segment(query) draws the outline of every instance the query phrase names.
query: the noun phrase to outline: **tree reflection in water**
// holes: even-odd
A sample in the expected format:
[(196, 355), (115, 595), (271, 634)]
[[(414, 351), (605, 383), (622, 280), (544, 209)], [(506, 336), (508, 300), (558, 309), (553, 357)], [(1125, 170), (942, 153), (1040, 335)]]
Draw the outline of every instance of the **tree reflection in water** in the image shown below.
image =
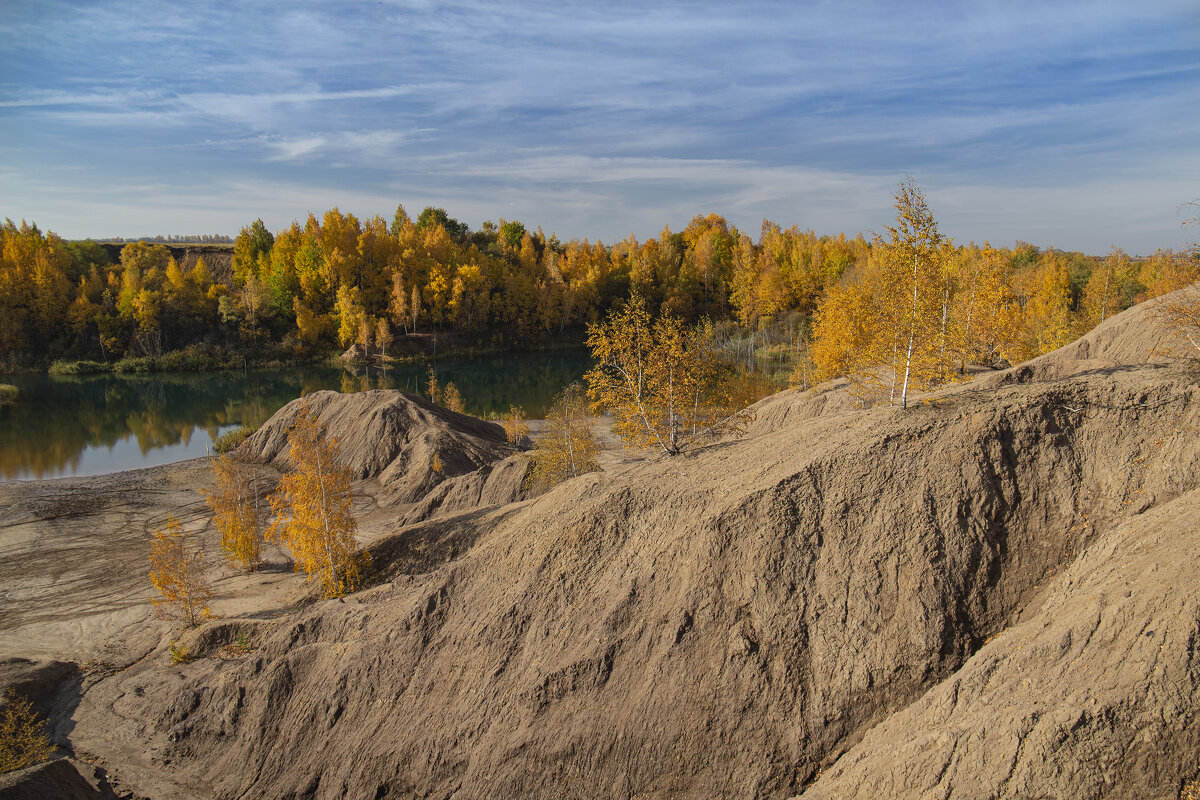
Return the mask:
[[(21, 389), (21, 398), (16, 405), (0, 413), (0, 476), (4, 479), (48, 478), (76, 474), (93, 474), (159, 464), (202, 455), (221, 432), (237, 425), (259, 425), (290, 400), (320, 389), (335, 389), (345, 393), (379, 389), (396, 389), (422, 395), (429, 364), (419, 362), (385, 369), (318, 367), (233, 372), (74, 376), (21, 375), (3, 378)], [(541, 417), (561, 388), (581, 378), (589, 365), (585, 351), (436, 363), (439, 381), (455, 383), (463, 393), (468, 412), (479, 416), (500, 415), (512, 405), (522, 405), (531, 417)]]

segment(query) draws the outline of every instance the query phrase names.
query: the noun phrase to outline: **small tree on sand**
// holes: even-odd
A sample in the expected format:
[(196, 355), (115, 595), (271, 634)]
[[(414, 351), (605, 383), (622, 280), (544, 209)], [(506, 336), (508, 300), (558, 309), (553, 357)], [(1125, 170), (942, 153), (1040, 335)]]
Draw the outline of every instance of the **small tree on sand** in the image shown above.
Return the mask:
[(6, 706), (0, 717), (0, 773), (5, 773), (42, 763), (50, 759), (55, 748), (45, 730), (45, 723), (38, 719), (32, 708), (32, 702), (27, 698), (18, 696), (10, 687), (6, 696)]
[(524, 446), (529, 442), (530, 427), (526, 419), (523, 408), (519, 406), (510, 406), (509, 410), (502, 418), (501, 422), (506, 434), (507, 441), (517, 446)]
[(427, 374), (426, 391), (429, 396), (431, 402), (438, 405), (442, 405), (442, 389), (440, 383), (437, 378), (434, 368), (430, 366)]
[(582, 387), (576, 384), (564, 390), (556, 399), (547, 415), (545, 434), (531, 453), (532, 466), (524, 482), (528, 489), (540, 493), (565, 480), (599, 469), (596, 458), (600, 450), (595, 435), (595, 421), (588, 412), (587, 403)]
[(194, 626), (211, 614), (208, 604), (214, 594), (203, 573), (204, 552), (192, 534), (185, 532), (175, 517), (168, 517), (164, 526), (155, 531), (150, 557), (150, 580), (160, 595), (151, 601), (159, 608), (159, 614), (167, 618), (180, 620), (189, 626)]
[(221, 533), (222, 547), (229, 563), (246, 571), (253, 571), (261, 562), (261, 545), (263, 536), (262, 511), (257, 484), (250, 465), (224, 454), (214, 461), (215, 488), (206, 494), (206, 501), (213, 513), (213, 522)]
[(337, 440), (326, 437), (324, 428), (305, 405), (288, 434), (292, 468), (281, 480), (270, 502), (275, 519), (268, 533), (268, 538), (288, 547), (292, 553), (297, 571), (303, 569), (310, 579), (315, 576), (319, 578), (325, 597), (337, 597), (354, 590), (359, 586), (365, 554), (358, 550), (355, 540), (357, 525), (351, 511), (351, 472), (339, 459)]
[(449, 410), (462, 414), (466, 414), (465, 404), (461, 394), (456, 385), (452, 382), (447, 382), (442, 392), (443, 406)]
[(641, 296), (634, 294), (622, 309), (611, 314), (605, 324), (589, 327), (588, 344), (597, 363), (585, 376), (595, 407), (606, 409), (615, 416), (613, 430), (633, 446), (677, 454), (706, 436), (742, 432), (753, 417), (746, 409), (745, 385), (713, 346), (711, 325), (687, 330), (680, 319), (665, 316), (652, 323)]

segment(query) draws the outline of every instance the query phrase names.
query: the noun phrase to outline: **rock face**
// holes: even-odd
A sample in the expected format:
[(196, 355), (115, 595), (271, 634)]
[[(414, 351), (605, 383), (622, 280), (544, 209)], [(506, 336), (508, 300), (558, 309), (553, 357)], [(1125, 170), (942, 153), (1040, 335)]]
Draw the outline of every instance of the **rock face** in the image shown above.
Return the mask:
[[(288, 404), (243, 443), (241, 451), (257, 460), (287, 468), (288, 432), (305, 405), (326, 426), (328, 435), (338, 439), (342, 459), (356, 479), (376, 479), (382, 487), (379, 500), (386, 505), (413, 503), (425, 497), (440, 481), (484, 467), (515, 453), (517, 449), (507, 443), (502, 427), (451, 411), (398, 391), (377, 390), (352, 394), (321, 390)], [(439, 473), (433, 469), (435, 453), (443, 466)]]
[[(254, 652), (232, 661), (207, 658), (169, 669), (152, 658), (90, 688), (76, 713), (75, 745), (104, 759), (124, 783), (159, 797), (714, 797), (1173, 797), (1196, 772), (1200, 705), (1200, 582), (1193, 569), (1200, 533), (1200, 393), (1194, 373), (1175, 363), (1108, 363), (1061, 354), (925, 397), (916, 407), (803, 412), (804, 424), (766, 424), (744, 439), (569, 482), (530, 502), (472, 510), (464, 487), (461, 510), (408, 527), (372, 549), (386, 582), (342, 601), (319, 602), (281, 621)], [(406, 439), (333, 428), (332, 434), (363, 443), (359, 475), (407, 475), (408, 445), (369, 455), (365, 443)], [(378, 431), (404, 431), (363, 398), (363, 418)], [(259, 454), (279, 458), (278, 430), (260, 432)], [(1144, 310), (1134, 309), (1119, 324), (1145, 326)]]

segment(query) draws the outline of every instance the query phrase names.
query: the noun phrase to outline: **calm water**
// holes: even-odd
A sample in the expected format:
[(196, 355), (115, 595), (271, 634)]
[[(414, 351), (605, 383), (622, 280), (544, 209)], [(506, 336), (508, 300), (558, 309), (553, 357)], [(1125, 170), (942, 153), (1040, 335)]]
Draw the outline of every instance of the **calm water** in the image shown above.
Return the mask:
[[(89, 475), (163, 464), (204, 455), (218, 435), (240, 425), (259, 425), (289, 401), (318, 389), (334, 389), (345, 393), (384, 388), (423, 394), (429, 365), (417, 364), (380, 370), (359, 368), (357, 374), (337, 367), (315, 366), (278, 370), (208, 373), (175, 373), (127, 376), (4, 376), (0, 382), (17, 385), (22, 395), (16, 406), (0, 411), (0, 480), (52, 478), (73, 475)], [(479, 416), (503, 413), (511, 405), (522, 405), (530, 418), (541, 418), (560, 389), (581, 377), (589, 365), (586, 352), (573, 352), (437, 363), (438, 380), (453, 383), (460, 389), (469, 413)]]

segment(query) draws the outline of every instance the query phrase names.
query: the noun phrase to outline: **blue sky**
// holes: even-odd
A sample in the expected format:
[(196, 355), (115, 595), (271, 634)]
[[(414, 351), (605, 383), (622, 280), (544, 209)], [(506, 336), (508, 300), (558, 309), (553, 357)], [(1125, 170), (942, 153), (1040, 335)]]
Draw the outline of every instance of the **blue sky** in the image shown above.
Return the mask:
[(906, 174), (921, 184), (946, 235), (1007, 246), (1017, 240), (1102, 254), (1115, 244), (1135, 253), (1183, 246), (1198, 234), (1180, 226), (1179, 206), (1200, 196), (1200, 2), (1113, 2), (497, 3), (383, 2), (5, 3), (0, 18), (0, 216), (29, 219), (68, 238), (165, 233), (229, 233), (261, 216), (273, 230), (335, 205), (362, 217), (438, 205), (475, 228), (486, 219), (517, 219), (566, 239), (656, 236), (665, 224), (678, 231), (697, 213), (719, 212), (756, 239), (763, 217), (823, 233), (880, 231), (892, 218), (891, 193)]

